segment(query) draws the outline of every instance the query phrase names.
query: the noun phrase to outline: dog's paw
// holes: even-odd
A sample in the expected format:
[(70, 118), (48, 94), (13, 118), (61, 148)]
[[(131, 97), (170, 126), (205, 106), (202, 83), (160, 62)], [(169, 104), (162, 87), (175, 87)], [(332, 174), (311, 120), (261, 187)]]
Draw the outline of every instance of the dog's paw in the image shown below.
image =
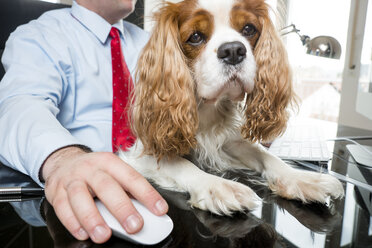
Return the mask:
[(240, 183), (225, 179), (214, 176), (212, 176), (204, 181), (199, 183), (197, 187), (190, 189), (190, 198), (189, 202), (192, 207), (198, 208), (203, 210), (207, 210), (215, 214), (222, 215), (230, 215), (234, 212), (254, 209), (259, 204), (257, 203), (261, 200), (252, 189)]
[(305, 203), (310, 202), (315, 202), (326, 203), (328, 197), (335, 198), (342, 198), (344, 195), (344, 190), (341, 182), (337, 179), (330, 175), (307, 171), (294, 170), (284, 176), (278, 177), (274, 179), (269, 180), (269, 186), (272, 191), (282, 197), (289, 199), (293, 199), (300, 200)]

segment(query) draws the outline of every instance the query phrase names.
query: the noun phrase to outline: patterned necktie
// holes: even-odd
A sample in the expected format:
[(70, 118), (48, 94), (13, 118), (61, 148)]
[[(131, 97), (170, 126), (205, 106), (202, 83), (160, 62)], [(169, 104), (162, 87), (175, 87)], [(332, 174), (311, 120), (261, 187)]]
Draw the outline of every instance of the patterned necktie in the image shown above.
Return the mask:
[(130, 94), (133, 89), (133, 82), (128, 68), (125, 62), (124, 57), (122, 53), (120, 42), (120, 37), (118, 29), (113, 27), (110, 32), (111, 40), (111, 46), (113, 81), (113, 88), (112, 121), (112, 145), (113, 153), (120, 149), (125, 151), (134, 144), (136, 138), (135, 138), (130, 129), (129, 121), (128, 116), (128, 110), (130, 99)]

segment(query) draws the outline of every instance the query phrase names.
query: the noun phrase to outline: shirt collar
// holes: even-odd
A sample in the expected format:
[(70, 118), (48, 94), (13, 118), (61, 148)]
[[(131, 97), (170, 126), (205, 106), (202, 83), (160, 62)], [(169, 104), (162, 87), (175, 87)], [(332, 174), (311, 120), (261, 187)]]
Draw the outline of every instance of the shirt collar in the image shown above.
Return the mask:
[(73, 1), (71, 9), (71, 15), (76, 19), (89, 30), (103, 43), (105, 43), (109, 35), (111, 28), (114, 27), (118, 29), (120, 33), (124, 36), (123, 20), (121, 20), (116, 23), (111, 25), (104, 19), (100, 16), (94, 12), (89, 10)]

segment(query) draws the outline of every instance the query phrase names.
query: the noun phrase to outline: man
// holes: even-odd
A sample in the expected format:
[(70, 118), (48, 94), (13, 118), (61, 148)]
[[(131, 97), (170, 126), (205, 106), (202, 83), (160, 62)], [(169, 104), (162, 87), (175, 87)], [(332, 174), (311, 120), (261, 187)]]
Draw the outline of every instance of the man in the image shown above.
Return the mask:
[[(156, 215), (164, 215), (168, 209), (167, 203), (142, 176), (112, 153), (111, 133), (113, 122), (113, 86), (112, 79), (115, 75), (112, 60), (116, 55), (112, 54), (113, 45), (112, 40), (119, 39), (128, 70), (133, 74), (138, 55), (148, 38), (145, 32), (131, 24), (121, 21), (134, 10), (136, 0), (76, 0), (71, 8), (48, 12), (38, 19), (20, 27), (12, 34), (7, 42), (2, 60), (6, 73), (0, 84), (0, 128), (1, 132), (0, 157), (1, 162), (29, 175), (42, 186), (44, 181), (47, 200), (52, 204), (59, 219), (74, 237), (80, 240), (90, 238), (97, 243), (107, 242), (112, 232), (99, 214), (94, 204), (93, 196), (97, 196), (108, 208), (129, 233), (139, 232), (143, 225), (143, 220), (131, 203), (128, 193), (139, 200)], [(111, 32), (117, 32), (116, 38)]]

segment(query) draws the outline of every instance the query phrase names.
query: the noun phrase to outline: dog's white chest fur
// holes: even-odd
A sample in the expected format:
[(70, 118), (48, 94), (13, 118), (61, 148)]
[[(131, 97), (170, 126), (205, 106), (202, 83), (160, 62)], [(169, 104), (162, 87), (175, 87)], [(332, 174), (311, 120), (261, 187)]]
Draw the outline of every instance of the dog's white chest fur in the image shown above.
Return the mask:
[(240, 140), (241, 136), (239, 132), (242, 121), (241, 113), (237, 108), (238, 103), (234, 103), (228, 100), (222, 100), (212, 104), (202, 104), (199, 108), (199, 129), (196, 138), (198, 142), (196, 148), (193, 152), (194, 158), (198, 166), (209, 171), (220, 172), (224, 171), (235, 165), (238, 162), (225, 151), (227, 145), (234, 140)]

